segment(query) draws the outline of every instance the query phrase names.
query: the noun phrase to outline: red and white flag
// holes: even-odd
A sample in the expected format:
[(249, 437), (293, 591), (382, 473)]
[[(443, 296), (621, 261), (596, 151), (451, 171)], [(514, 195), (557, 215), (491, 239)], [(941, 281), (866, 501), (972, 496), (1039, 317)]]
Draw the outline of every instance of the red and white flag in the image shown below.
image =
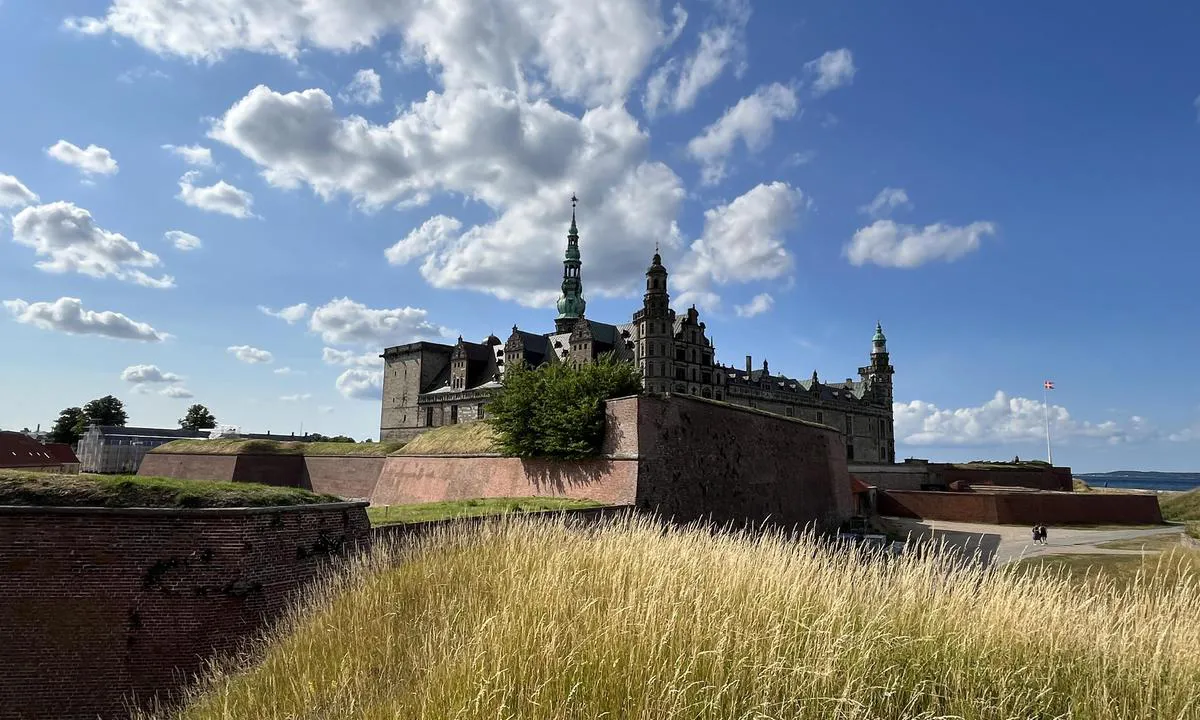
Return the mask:
[(1046, 390), (1050, 390), (1054, 389), (1054, 385), (1053, 381), (1048, 380), (1044, 382), (1044, 387)]

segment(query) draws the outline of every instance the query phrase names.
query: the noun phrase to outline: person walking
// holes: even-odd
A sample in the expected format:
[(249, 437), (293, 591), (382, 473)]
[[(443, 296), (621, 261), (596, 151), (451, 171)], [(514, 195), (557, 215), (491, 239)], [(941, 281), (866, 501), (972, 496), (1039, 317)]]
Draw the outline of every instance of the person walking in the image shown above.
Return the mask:
[(1040, 527), (1040, 537), (1042, 546), (1047, 544), (1047, 535), (1048, 535), (1046, 526), (1042, 525)]
[(1039, 543), (1040, 537), (1040, 527), (1036, 525), (1032, 528), (1032, 538), (1035, 545)]

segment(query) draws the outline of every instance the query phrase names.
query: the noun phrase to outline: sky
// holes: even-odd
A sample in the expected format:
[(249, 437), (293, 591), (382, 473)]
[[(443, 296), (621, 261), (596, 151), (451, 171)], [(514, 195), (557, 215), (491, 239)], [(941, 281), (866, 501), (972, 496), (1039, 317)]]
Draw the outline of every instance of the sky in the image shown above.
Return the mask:
[(418, 340), (446, 342), (552, 329), (572, 193), (578, 193), (584, 293), (591, 319), (623, 323), (640, 305), (644, 270), (660, 246), (677, 312), (695, 303), (724, 364), (769, 361), (773, 372), (840, 382), (867, 364), (876, 321), (884, 326), (895, 374), (897, 456), (947, 460), (1045, 458), (1047, 417), (1056, 461), (1078, 470), (1200, 470), (1200, 379), (1183, 361), (1200, 355), (1195, 280), (1200, 204), (1200, 5), (1065, 1), (1037, 4), (695, 1), (579, 0), (61, 0), (0, 2), (0, 354), (0, 428), (49, 427), (61, 409), (110, 393), (124, 400), (131, 425), (174, 427), (192, 402), (245, 431), (378, 437), (381, 348)]

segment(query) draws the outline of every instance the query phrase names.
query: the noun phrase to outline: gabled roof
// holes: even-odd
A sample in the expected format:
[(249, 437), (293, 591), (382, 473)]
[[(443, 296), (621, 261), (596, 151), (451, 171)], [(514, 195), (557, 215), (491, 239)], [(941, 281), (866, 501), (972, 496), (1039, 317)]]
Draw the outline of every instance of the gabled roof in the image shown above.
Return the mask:
[(44, 446), (49, 454), (58, 462), (65, 464), (79, 463), (80, 461), (69, 444), (61, 443), (46, 443)]
[(0, 431), (0, 467), (14, 468), (46, 466), (60, 463), (43, 444), (22, 433), (7, 431)]

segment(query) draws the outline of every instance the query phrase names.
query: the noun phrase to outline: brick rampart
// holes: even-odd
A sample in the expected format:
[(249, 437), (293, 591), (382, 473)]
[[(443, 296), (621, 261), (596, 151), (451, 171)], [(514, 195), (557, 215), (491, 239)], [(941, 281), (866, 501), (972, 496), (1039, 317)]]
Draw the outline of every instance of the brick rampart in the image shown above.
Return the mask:
[(255, 509), (135, 509), (0, 507), (0, 633), (0, 720), (127, 718), (123, 705), (129, 696), (144, 702), (157, 693), (168, 698), (215, 653), (230, 651), (278, 617), (290, 598), (314, 577), (327, 559), (369, 544), (369, 527), (363, 502)]
[(386, 456), (305, 456), (304, 467), (305, 471), (304, 480), (301, 486), (314, 492), (331, 494), (345, 498), (367, 499), (371, 497), (382, 469), (386, 460)]
[(768, 519), (786, 525), (817, 523), (824, 526), (836, 525), (853, 513), (843, 434), (832, 428), (727, 405), (679, 396), (640, 398), (638, 419), (639, 461), (637, 506), (683, 522), (706, 517), (718, 522)]
[(962, 522), (1029, 525), (1041, 523), (1058, 525), (1077, 524), (1155, 524), (1163, 522), (1157, 496), (1147, 494), (1100, 494), (1064, 492), (931, 492), (894, 490), (880, 492), (877, 499), (878, 512), (882, 515)]
[(998, 465), (973, 467), (969, 464), (910, 462), (898, 464), (850, 464), (850, 472), (865, 483), (883, 490), (921, 490), (925, 486), (940, 486), (944, 489), (957, 482), (969, 486), (1000, 486), (1071, 492), (1073, 488), (1071, 471), (1069, 467), (1012, 466), (1008, 467)]
[(138, 471), (138, 475), (204, 480), (254, 482), (277, 486), (298, 487), (348, 498), (367, 498), (371, 495), (386, 458), (382, 456), (309, 456), (278, 454), (243, 454), (231, 455), (151, 452), (145, 456)]

